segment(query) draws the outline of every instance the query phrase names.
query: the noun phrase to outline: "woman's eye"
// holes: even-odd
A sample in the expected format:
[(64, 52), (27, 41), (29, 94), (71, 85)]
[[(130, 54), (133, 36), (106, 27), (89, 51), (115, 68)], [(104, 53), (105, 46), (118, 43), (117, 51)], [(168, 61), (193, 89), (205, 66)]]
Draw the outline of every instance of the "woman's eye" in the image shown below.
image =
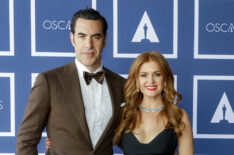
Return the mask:
[(156, 74), (154, 75), (158, 77), (162, 75), (160, 73), (156, 73)]

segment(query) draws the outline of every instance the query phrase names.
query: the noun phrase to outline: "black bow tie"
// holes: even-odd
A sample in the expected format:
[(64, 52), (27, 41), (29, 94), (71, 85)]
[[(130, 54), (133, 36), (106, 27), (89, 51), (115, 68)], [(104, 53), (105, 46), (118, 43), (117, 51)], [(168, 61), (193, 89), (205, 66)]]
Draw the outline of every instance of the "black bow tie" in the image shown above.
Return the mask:
[(100, 71), (96, 73), (89, 73), (84, 71), (83, 74), (86, 84), (89, 85), (93, 77), (98, 83), (102, 84), (104, 77), (105, 73), (104, 75), (104, 71)]

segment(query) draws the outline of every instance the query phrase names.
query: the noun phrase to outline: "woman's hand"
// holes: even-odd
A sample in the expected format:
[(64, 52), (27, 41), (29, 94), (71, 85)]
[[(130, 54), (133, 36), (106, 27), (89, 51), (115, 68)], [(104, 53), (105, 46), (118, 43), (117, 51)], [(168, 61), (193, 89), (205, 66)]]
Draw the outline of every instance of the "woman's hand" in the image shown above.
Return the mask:
[(52, 143), (51, 142), (50, 138), (47, 138), (45, 139), (46, 143), (46, 153), (50, 148)]

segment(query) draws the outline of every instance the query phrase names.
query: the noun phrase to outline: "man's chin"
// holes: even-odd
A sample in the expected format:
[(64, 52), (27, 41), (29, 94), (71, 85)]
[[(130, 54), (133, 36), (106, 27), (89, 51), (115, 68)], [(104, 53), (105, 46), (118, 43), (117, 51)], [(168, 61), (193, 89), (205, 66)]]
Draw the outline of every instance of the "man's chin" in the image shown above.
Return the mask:
[(97, 65), (93, 64), (95, 63), (93, 62), (86, 63), (88, 62), (84, 63), (84, 65), (88, 68), (94, 68), (92, 69), (96, 68)]

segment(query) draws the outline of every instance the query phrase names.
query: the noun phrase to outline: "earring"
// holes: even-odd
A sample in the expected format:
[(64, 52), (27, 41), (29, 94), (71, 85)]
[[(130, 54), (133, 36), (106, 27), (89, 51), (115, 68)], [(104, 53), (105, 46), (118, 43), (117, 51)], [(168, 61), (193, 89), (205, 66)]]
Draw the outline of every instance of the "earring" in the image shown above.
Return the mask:
[(176, 94), (173, 102), (173, 104), (175, 104), (176, 106), (177, 102), (177, 96)]
[(140, 90), (138, 86), (137, 85), (137, 90), (136, 90), (139, 94)]

